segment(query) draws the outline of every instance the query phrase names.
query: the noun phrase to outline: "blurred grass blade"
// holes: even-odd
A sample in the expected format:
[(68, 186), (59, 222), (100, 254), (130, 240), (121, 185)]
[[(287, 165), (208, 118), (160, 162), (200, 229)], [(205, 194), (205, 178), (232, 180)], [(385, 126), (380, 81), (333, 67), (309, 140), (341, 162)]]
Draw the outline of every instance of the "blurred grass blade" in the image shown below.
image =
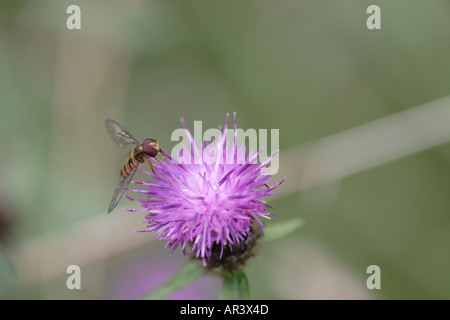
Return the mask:
[(242, 270), (234, 271), (229, 277), (224, 277), (222, 289), (222, 293), (221, 300), (251, 300), (250, 294), (250, 290), (247, 277)]
[(0, 245), (0, 283), (2, 279), (8, 279), (12, 278), (16, 276), (16, 270), (13, 264), (7, 255), (2, 247)]
[(157, 288), (141, 297), (141, 299), (152, 300), (160, 300), (166, 298), (171, 294), (182, 288), (192, 282), (198, 279), (205, 274), (205, 269), (201, 262), (196, 260), (189, 260), (182, 266), (176, 272), (170, 279)]
[(293, 232), (304, 224), (303, 220), (299, 218), (294, 218), (289, 220), (268, 225), (267, 227), (264, 227), (265, 241), (269, 241), (276, 240), (285, 236)]
[(16, 279), (17, 273), (16, 269), (14, 265), (2, 247), (0, 245), (0, 300), (6, 299), (10, 299), (14, 294), (14, 287)]

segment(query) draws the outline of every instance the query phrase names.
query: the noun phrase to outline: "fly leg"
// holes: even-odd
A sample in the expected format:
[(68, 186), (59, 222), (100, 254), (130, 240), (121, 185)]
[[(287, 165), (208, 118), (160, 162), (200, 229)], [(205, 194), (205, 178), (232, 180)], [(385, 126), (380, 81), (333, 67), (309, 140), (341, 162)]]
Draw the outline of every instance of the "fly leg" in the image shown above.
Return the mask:
[[(150, 159), (149, 158), (148, 162), (150, 166), (152, 171), (155, 175), (157, 174), (152, 163)], [(172, 186), (166, 177), (162, 176), (158, 174), (158, 175), (162, 177), (168, 182), (170, 186)], [(157, 161), (159, 162), (157, 163), (161, 163), (161, 161), (155, 157), (152, 158), (155, 159)]]
[(151, 169), (154, 174), (156, 174), (156, 172), (152, 163), (150, 159), (149, 158), (148, 162)]

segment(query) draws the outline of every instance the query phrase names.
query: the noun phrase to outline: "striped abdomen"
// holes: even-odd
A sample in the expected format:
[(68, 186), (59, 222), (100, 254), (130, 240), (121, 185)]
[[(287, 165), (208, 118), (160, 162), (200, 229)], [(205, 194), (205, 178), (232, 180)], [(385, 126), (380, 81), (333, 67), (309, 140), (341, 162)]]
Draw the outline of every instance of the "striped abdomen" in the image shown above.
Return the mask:
[(146, 155), (142, 152), (142, 147), (141, 145), (137, 145), (130, 153), (129, 159), (127, 161), (123, 167), (121, 171), (121, 175), (122, 177), (126, 177), (133, 173), (138, 165), (146, 159)]

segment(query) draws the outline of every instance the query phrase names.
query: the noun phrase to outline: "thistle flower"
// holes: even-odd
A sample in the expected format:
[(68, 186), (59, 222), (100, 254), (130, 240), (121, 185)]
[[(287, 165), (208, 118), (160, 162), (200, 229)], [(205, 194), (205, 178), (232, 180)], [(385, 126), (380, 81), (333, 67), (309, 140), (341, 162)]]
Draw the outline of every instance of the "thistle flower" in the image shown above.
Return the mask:
[[(144, 182), (132, 182), (146, 186), (146, 189), (127, 189), (132, 191), (146, 195), (145, 199), (128, 198), (141, 203), (143, 208), (129, 211), (148, 211), (146, 218), (147, 227), (143, 232), (156, 231), (156, 239), (168, 240), (166, 247), (172, 247), (171, 255), (179, 246), (185, 254), (188, 247), (196, 258), (202, 258), (204, 266), (211, 258), (220, 260), (230, 252), (244, 250), (252, 239), (264, 234), (261, 218), (269, 218), (276, 213), (267, 212), (266, 208), (271, 208), (262, 198), (276, 194), (271, 192), (286, 179), (272, 186), (268, 186), (271, 176), (263, 174), (264, 168), (269, 165), (275, 153), (266, 161), (262, 163), (258, 159), (260, 153), (249, 152), (247, 156), (245, 144), (238, 148), (236, 138), (232, 144), (226, 140), (229, 115), (227, 114), (225, 128), (221, 131), (222, 137), (210, 143), (202, 143), (201, 149), (196, 146), (193, 138), (183, 120), (181, 120), (192, 148), (183, 148), (179, 163), (171, 158), (155, 164), (156, 174), (145, 172), (155, 180)], [(193, 158), (199, 154), (201, 158), (201, 163), (190, 163)], [(234, 128), (237, 133), (236, 113), (234, 113)]]

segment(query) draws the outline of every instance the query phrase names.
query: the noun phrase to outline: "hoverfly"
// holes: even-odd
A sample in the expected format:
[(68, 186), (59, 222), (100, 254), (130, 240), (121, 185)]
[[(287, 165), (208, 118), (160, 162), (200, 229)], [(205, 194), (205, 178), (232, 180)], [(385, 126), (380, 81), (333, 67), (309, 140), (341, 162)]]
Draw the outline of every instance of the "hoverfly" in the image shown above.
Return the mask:
[(135, 145), (131, 151), (128, 159), (121, 170), (120, 174), (121, 178), (115, 190), (107, 212), (110, 213), (116, 206), (125, 192), (125, 188), (129, 185), (135, 173), (138, 169), (140, 165), (147, 160), (154, 174), (155, 170), (151, 161), (151, 157), (155, 159), (159, 162), (159, 160), (155, 157), (160, 153), (164, 155), (165, 153), (159, 146), (157, 139), (146, 139), (140, 142), (135, 138), (117, 122), (108, 118), (105, 122), (108, 132), (115, 143), (121, 148), (131, 145)]

